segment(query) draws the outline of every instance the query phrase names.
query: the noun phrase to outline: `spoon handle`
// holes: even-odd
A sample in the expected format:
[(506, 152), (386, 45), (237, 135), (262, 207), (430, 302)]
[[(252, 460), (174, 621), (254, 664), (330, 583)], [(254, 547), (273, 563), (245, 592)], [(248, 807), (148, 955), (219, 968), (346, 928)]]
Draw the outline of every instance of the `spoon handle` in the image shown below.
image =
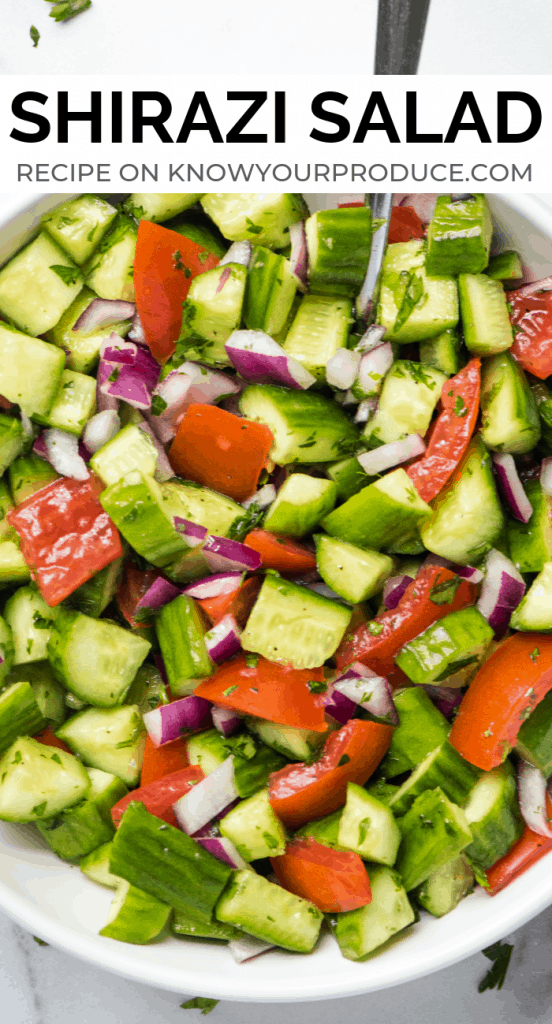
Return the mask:
[(379, 75), (416, 75), (418, 67), (430, 0), (379, 0), (374, 74)]

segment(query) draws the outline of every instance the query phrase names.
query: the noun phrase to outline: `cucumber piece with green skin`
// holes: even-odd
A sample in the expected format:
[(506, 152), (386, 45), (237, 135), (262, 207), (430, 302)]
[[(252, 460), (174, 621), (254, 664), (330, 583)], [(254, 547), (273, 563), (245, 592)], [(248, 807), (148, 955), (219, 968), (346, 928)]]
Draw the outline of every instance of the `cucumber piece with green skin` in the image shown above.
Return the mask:
[(389, 783), (383, 778), (381, 778), (374, 783), (367, 787), (367, 792), (381, 803), (387, 806), (392, 797), (398, 790), (400, 786)]
[(492, 231), (491, 215), (485, 196), (481, 194), (475, 194), (466, 199), (453, 201), (450, 195), (438, 196), (434, 213), (428, 229), (428, 248), (426, 262), (427, 273), (434, 276), (445, 275), (455, 276), (462, 273), (478, 274), (488, 266)]
[(425, 881), (413, 894), (418, 904), (434, 916), (441, 917), (454, 910), (461, 900), (472, 891), (475, 883), (474, 874), (465, 855), (461, 854), (444, 865), (431, 875)]
[(421, 524), (420, 531), (422, 542), (428, 550), (455, 563), (464, 565), (477, 563), (491, 548), (503, 529), (504, 518), (494, 483), (490, 457), (479, 435), (472, 440), (459, 466), (434, 502), (431, 516)]
[(330, 918), (332, 929), (343, 956), (347, 959), (355, 961), (362, 961), (396, 934), (402, 931), (416, 920), (416, 915), (409, 901), (399, 875), (387, 866), (380, 865), (370, 869), (371, 903), (359, 909), (338, 914)]
[(68, 200), (41, 218), (41, 225), (61, 248), (62, 247), (76, 264), (81, 265), (87, 261), (117, 216), (117, 209), (99, 197), (91, 194), (85, 194), (73, 199)]
[(493, 355), (507, 350), (512, 346), (514, 338), (509, 316), (506, 298), (502, 284), (483, 274), (461, 274), (458, 281), (460, 307), (463, 326), (465, 343), (470, 353), (485, 356)]
[(244, 650), (260, 654), (269, 660), (289, 664), (298, 669), (319, 667), (334, 654), (351, 619), (351, 609), (278, 577), (267, 576), (241, 637), (241, 643)]
[(514, 251), (506, 251), (491, 257), (486, 272), (489, 277), (505, 282), (521, 280), (523, 274), (523, 269), (520, 257), (518, 253)]
[(305, 227), (309, 257), (308, 273), (310, 289), (317, 294), (342, 295), (355, 298), (361, 290), (370, 258), (372, 234), (372, 213), (370, 207), (319, 210), (306, 220)]
[(119, 213), (109, 232), (105, 235), (97, 249), (83, 268), (87, 286), (100, 297), (106, 299), (120, 299), (133, 302), (135, 296), (134, 292), (133, 271), (137, 237), (137, 229), (135, 221)]
[(378, 550), (382, 547), (389, 547), (405, 534), (422, 525), (431, 515), (431, 507), (419, 497), (405, 470), (399, 467), (366, 487), (328, 515), (321, 523), (324, 530), (332, 536), (354, 545)]
[(421, 341), (419, 351), (421, 364), (432, 366), (442, 372), (448, 377), (456, 374), (460, 369), (460, 360), (461, 340), (457, 328), (450, 328), (435, 337), (425, 341)]
[(552, 561), (544, 563), (542, 570), (533, 582), (521, 602), (513, 612), (510, 622), (511, 629), (522, 631), (534, 631), (548, 633), (552, 632)]
[(352, 456), (331, 464), (325, 467), (325, 471), (328, 478), (336, 484), (339, 498), (346, 500), (370, 484), (375, 478), (368, 476), (362, 468), (356, 456)]
[(522, 369), (508, 351), (488, 358), (483, 364), (481, 390), (482, 436), (487, 447), (496, 451), (518, 454), (524, 454), (532, 450), (539, 441), (541, 433), (540, 421), (536, 402)]
[(400, 817), (410, 809), (415, 801), (422, 793), (440, 788), (453, 803), (463, 805), (476, 784), (481, 774), (480, 770), (463, 759), (446, 739), (441, 745), (427, 755), (389, 801), (389, 806), (395, 815)]
[(93, 618), (99, 618), (116, 594), (118, 583), (120, 579), (123, 567), (123, 557), (115, 560), (98, 572), (74, 591), (69, 598), (69, 605), (86, 615)]
[(270, 774), (282, 768), (287, 763), (284, 758), (264, 744), (257, 741), (248, 733), (241, 733), (226, 739), (214, 728), (188, 738), (187, 745), (187, 756), (190, 764), (198, 764), (207, 776), (226, 760), (230, 753), (234, 755), (234, 781), (239, 797), (246, 799), (268, 784)]
[(425, 436), (435, 408), (441, 396), (443, 386), (447, 379), (445, 374), (431, 366), (406, 360), (396, 360), (385, 378), (376, 413), (369, 421), (364, 431), (364, 435), (371, 447), (396, 441), (409, 434), (416, 433)]
[(11, 492), (15, 505), (19, 505), (32, 495), (54, 481), (60, 479), (59, 475), (47, 461), (32, 453), (27, 456), (20, 456), (13, 461), (8, 470), (8, 474)]
[(321, 383), (325, 383), (327, 362), (341, 348), (346, 348), (352, 317), (352, 302), (350, 298), (311, 294), (307, 294), (302, 299), (283, 345), (287, 354), (295, 359)]
[(62, 374), (59, 389), (51, 408), (47, 416), (34, 415), (34, 420), (46, 426), (55, 427), (69, 433), (80, 437), (88, 421), (94, 414), (96, 410), (96, 381), (93, 377), (67, 369)]
[(240, 931), (232, 926), (217, 921), (212, 917), (194, 913), (190, 910), (184, 911), (174, 911), (171, 926), (172, 933), (177, 936), (181, 935), (199, 938), (217, 939), (227, 941), (240, 937)]
[(18, 536), (15, 530), (11, 527), (7, 518), (9, 512), (13, 511), (15, 507), (7, 483), (8, 477), (7, 475), (0, 479), (0, 542), (7, 540), (18, 540)]
[(446, 740), (450, 731), (450, 725), (422, 688), (410, 687), (395, 691), (393, 697), (399, 716), (399, 725), (393, 730), (390, 747), (379, 767), (386, 778), (392, 778), (416, 766), (433, 750)]
[(507, 852), (521, 836), (524, 830), (524, 823), (519, 808), (514, 769), (508, 761), (504, 764), (483, 774), (473, 790), (464, 808), (466, 819), (473, 836), (472, 842), (464, 849), (467, 856), (483, 870), (490, 867)]
[(232, 241), (249, 240), (257, 244), (277, 249), (283, 248), (289, 244), (289, 226), (301, 220), (309, 213), (301, 195), (288, 193), (254, 194), (249, 193), (241, 194), (208, 193), (201, 198), (201, 206), (226, 238)]
[(129, 544), (146, 560), (161, 568), (168, 565), (188, 549), (165, 510), (162, 491), (153, 478), (137, 470), (132, 470), (120, 480), (110, 486), (100, 494), (99, 499), (103, 507)]
[(413, 556), (423, 554), (426, 550), (420, 538), (418, 529), (403, 534), (389, 545), (385, 545), (386, 550), (392, 554), (406, 555)]
[(166, 926), (171, 913), (171, 908), (160, 900), (123, 880), (118, 884), (106, 924), (98, 933), (105, 937), (133, 944), (146, 944), (159, 935)]
[(191, 209), (170, 219), (164, 226), (168, 229), (176, 232), (202, 248), (205, 252), (199, 255), (200, 260), (204, 258), (204, 254), (211, 254), (221, 259), (226, 253), (228, 249), (228, 242), (223, 237), (210, 219), (200, 210)]
[(118, 708), (105, 709), (89, 708), (79, 712), (65, 722), (56, 733), (88, 766), (116, 776), (128, 786), (135, 786), (139, 781), (146, 735), (139, 709), (134, 705), (124, 705)]
[(319, 534), (315, 536), (318, 571), (326, 584), (347, 601), (354, 604), (365, 601), (381, 591), (385, 582), (393, 572), (393, 559), (379, 552), (364, 549), (326, 535)]
[[(0, 311), (4, 317), (27, 334), (36, 337), (53, 328), (81, 290), (83, 283), (82, 273), (67, 255), (47, 233), (41, 232), (33, 241), (15, 255), (0, 271)], [(30, 360), (26, 367), (33, 366), (33, 379), (39, 368)], [(2, 395), (9, 396), (2, 385)]]
[(186, 913), (190, 910), (209, 916), (233, 872), (229, 866), (218, 860), (178, 828), (164, 822), (160, 825), (159, 819), (147, 811), (142, 803), (131, 802), (125, 812), (113, 841), (110, 859), (110, 871), (161, 900), (175, 909)]
[(264, 528), (276, 534), (281, 534), (292, 537), (302, 537), (311, 533), (316, 526), (333, 508), (337, 499), (337, 487), (333, 482), (299, 473), (294, 473), (288, 477), (279, 490), (276, 498), (269, 508), (264, 523)]
[(532, 479), (524, 482), (524, 489), (533, 511), (528, 523), (523, 523), (510, 517), (507, 520), (507, 534), (510, 557), (520, 572), (540, 573), (547, 562), (552, 560), (552, 498), (543, 492), (539, 479)]
[(339, 850), (341, 849), (338, 840), (342, 810), (341, 808), (331, 814), (302, 826), (295, 834), (298, 837), (312, 838), (317, 842), (330, 848)]
[(90, 766), (87, 770), (90, 780), (90, 789), (86, 799), (94, 803), (101, 815), (111, 828), (113, 824), (111, 814), (111, 808), (128, 793), (128, 788), (120, 778), (112, 774)]
[(404, 888), (408, 892), (417, 887), (439, 868), (463, 851), (472, 841), (473, 837), (463, 810), (448, 799), (440, 787), (421, 793), (399, 823), (402, 836), (396, 867), (403, 880)]
[(467, 607), (451, 613), (429, 627), (402, 647), (395, 658), (396, 663), (416, 685), (441, 681), (468, 665), (478, 660), (494, 638), (494, 631), (476, 607)]
[(186, 550), (174, 561), (164, 567), (164, 573), (170, 580), (176, 584), (187, 584), (200, 579), (204, 578), (210, 574), (210, 568), (203, 555), (202, 546)]
[(250, 717), (246, 719), (247, 728), (262, 740), (264, 744), (291, 761), (301, 761), (310, 760), (315, 753), (319, 750), (327, 736), (327, 734), (271, 722), (263, 719)]
[(124, 201), (124, 209), (131, 216), (138, 220), (146, 220), (158, 223), (166, 221), (188, 209), (201, 199), (204, 194), (182, 193), (133, 193)]
[(37, 662), (27, 663), (13, 667), (5, 678), (7, 684), (18, 682), (25, 682), (31, 685), (38, 706), (47, 726), (54, 729), (62, 725), (66, 717), (66, 700), (67, 692), (55, 678), (50, 665), (48, 661)]
[(291, 269), (290, 262), (283, 256), (274, 253), (265, 247), (255, 245), (253, 249), (248, 269), (243, 308), (243, 319), (248, 329), (262, 331), (273, 337), (280, 332), (286, 322), (294, 300), (297, 288), (297, 279)]
[(347, 796), (345, 806), (341, 814), (338, 836), (339, 847), (356, 853), (364, 859), (392, 867), (395, 862), (401, 840), (401, 833), (390, 808), (371, 795), (362, 787), (350, 782), (347, 785)]
[(109, 888), (116, 889), (121, 879), (114, 875), (109, 870), (109, 863), (112, 844), (112, 839), (92, 851), (80, 860), (80, 869), (84, 875), (96, 882)]
[(167, 677), (173, 696), (181, 697), (191, 694), (201, 679), (212, 675), (214, 666), (207, 652), (204, 639), (205, 631), (201, 617), (194, 600), (182, 594), (161, 608), (155, 620), (156, 632), (165, 666)]
[(407, 242), (388, 245), (383, 265), (383, 272), (377, 318), (377, 322), (386, 328), (386, 340), (401, 343), (423, 341), (457, 325), (459, 318), (457, 282), (451, 277), (429, 277), (425, 264), (427, 244), (423, 241), (412, 240)]
[(37, 414), (47, 415), (56, 396), (64, 367), (65, 355), (57, 348), (37, 338), (29, 337), (6, 324), (0, 323), (0, 393), (10, 401), (18, 404), (30, 416)]
[(110, 841), (114, 833), (114, 827), (107, 822), (93, 801), (84, 800), (76, 806), (63, 811), (58, 815), (41, 820), (36, 823), (39, 831), (55, 854), (63, 860), (75, 862), (98, 847)]
[(523, 722), (516, 738), (515, 750), (523, 759), (538, 768), (547, 779), (552, 775), (552, 690), (537, 705), (527, 720)]
[(541, 427), (541, 441), (547, 455), (552, 451), (552, 399), (548, 388), (545, 382), (540, 380), (535, 379), (531, 384), (531, 390), (536, 403), (538, 413)]
[(90, 786), (90, 780), (83, 765), (72, 754), (46, 746), (29, 737), (19, 737), (7, 750), (0, 761), (0, 820), (19, 822), (28, 822), (55, 815), (78, 803), (86, 796)]
[(230, 365), (231, 361), (225, 349), (225, 343), (240, 324), (247, 280), (247, 268), (239, 264), (231, 263), (204, 272), (193, 279), (183, 309), (182, 327), (177, 345), (177, 358), (197, 358), (210, 365)]
[(14, 540), (5, 540), (0, 543), (0, 584), (21, 583), (30, 581), (31, 576), (30, 570), (26, 563), (20, 550), (18, 541)]
[(67, 369), (86, 374), (91, 373), (98, 364), (102, 342), (113, 333), (125, 338), (131, 326), (131, 320), (121, 321), (104, 328), (98, 327), (89, 332), (73, 329), (76, 322), (97, 296), (91, 289), (85, 286), (63, 314), (57, 324), (46, 333), (46, 339), (65, 352)]
[(125, 703), (138, 705), (140, 712), (144, 714), (162, 705), (171, 703), (160, 672), (155, 666), (146, 662), (138, 670), (125, 699)]
[(187, 519), (206, 528), (209, 534), (226, 537), (235, 519), (243, 516), (243, 508), (229, 497), (191, 482), (171, 480), (161, 485), (162, 507), (169, 518), (176, 516)]
[(233, 925), (263, 941), (300, 953), (310, 953), (317, 941), (324, 915), (312, 904), (247, 869), (234, 872), (215, 908), (215, 917), (221, 922)]
[(27, 440), (21, 421), (12, 416), (6, 415), (0, 413), (0, 474), (3, 474), (16, 457), (20, 455), (27, 445)]
[(122, 703), (138, 669), (148, 654), (151, 646), (149, 642), (106, 620), (94, 619), (75, 610), (60, 607), (53, 626), (48, 646), (48, 657), (57, 678), (77, 697), (97, 707), (110, 708)]
[(293, 463), (333, 462), (357, 447), (359, 436), (357, 430), (337, 403), (323, 396), (309, 391), (289, 390), (269, 385), (251, 385), (243, 391), (239, 405), (240, 413), (247, 418), (268, 425), (273, 435), (273, 443), (269, 456), (278, 466)]
[(128, 473), (134, 470), (138, 470), (150, 477), (154, 476), (157, 463), (157, 452), (150, 436), (135, 424), (128, 424), (96, 452), (90, 460), (90, 467), (100, 478), (107, 487), (118, 482)]
[(270, 805), (268, 789), (260, 789), (257, 793), (242, 801), (223, 817), (219, 825), (221, 835), (229, 839), (243, 859), (248, 862), (267, 857), (281, 856), (286, 850), (286, 836), (282, 825)]
[(31, 586), (19, 588), (7, 601), (4, 610), (4, 617), (11, 630), (13, 645), (13, 664), (18, 665), (23, 663), (41, 661), (47, 658), (52, 626), (59, 612), (59, 608), (52, 608), (48, 606), (38, 591)]
[(30, 683), (25, 681), (12, 682), (0, 694), (0, 752), (5, 751), (19, 736), (33, 735), (45, 728), (47, 723), (40, 708)]

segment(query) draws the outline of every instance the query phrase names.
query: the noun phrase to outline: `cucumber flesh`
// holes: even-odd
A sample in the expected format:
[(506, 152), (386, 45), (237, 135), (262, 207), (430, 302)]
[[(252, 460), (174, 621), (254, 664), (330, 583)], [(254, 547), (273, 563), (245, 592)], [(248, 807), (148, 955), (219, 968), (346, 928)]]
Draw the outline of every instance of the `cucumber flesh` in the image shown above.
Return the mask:
[[(523, 523), (509, 516), (506, 523), (509, 554), (516, 567), (521, 573), (540, 573), (547, 562), (552, 561), (552, 498), (544, 492), (538, 479), (529, 479), (524, 485), (525, 492), (533, 510), (529, 522)], [(547, 611), (543, 608), (543, 619)]]
[(248, 862), (262, 858), (281, 856), (286, 850), (286, 837), (282, 826), (271, 807), (267, 789), (261, 789), (256, 794), (241, 802), (222, 818), (219, 825), (221, 834), (231, 840), (241, 857)]
[(477, 608), (469, 607), (454, 612), (430, 626), (419, 635), (401, 648), (395, 659), (396, 663), (416, 685), (427, 684), (444, 680), (466, 666), (477, 662), (494, 639), (494, 632)]
[(522, 369), (509, 352), (503, 352), (486, 360), (482, 369), (481, 405), (482, 417), (482, 436), (485, 444), (493, 450), (521, 455), (530, 452), (539, 441), (541, 434), (540, 421), (536, 402)]
[(133, 193), (125, 200), (124, 207), (128, 214), (138, 220), (142, 219), (158, 223), (163, 222), (187, 210), (202, 198), (203, 194), (183, 193)]
[(434, 872), (413, 894), (420, 906), (436, 917), (441, 917), (455, 909), (461, 900), (472, 891), (475, 883), (474, 874), (465, 855), (461, 854)]
[(343, 956), (349, 960), (360, 961), (365, 959), (397, 933), (402, 931), (416, 920), (416, 915), (409, 901), (399, 875), (388, 867), (382, 865), (369, 869), (372, 902), (360, 909), (338, 914), (331, 918), (332, 929)]
[(34, 692), (29, 682), (20, 681), (12, 683), (0, 693), (0, 752), (5, 751), (19, 736), (33, 735), (43, 729), (47, 724), (35, 697)]
[(511, 628), (522, 631), (552, 632), (552, 562), (546, 562), (521, 602), (514, 611), (510, 621)]
[[(0, 271), (0, 312), (24, 332), (35, 337), (43, 334), (55, 326), (64, 312), (71, 304), (82, 288), (83, 280), (81, 272), (67, 255), (46, 232), (42, 232), (32, 242), (14, 256)], [(26, 365), (34, 367), (32, 377), (37, 373), (38, 367), (31, 361)], [(8, 396), (2, 384), (2, 395)]]
[(338, 843), (340, 847), (354, 852), (364, 859), (392, 867), (396, 860), (401, 838), (401, 833), (390, 808), (382, 803), (362, 787), (348, 782), (346, 803), (340, 818), (338, 837)]
[(507, 853), (524, 831), (524, 824), (519, 808), (514, 771), (510, 763), (506, 763), (484, 774), (474, 788), (465, 807), (466, 820), (472, 833), (473, 840), (465, 849), (465, 853), (484, 871)]
[(323, 529), (332, 536), (357, 546), (378, 550), (382, 547), (390, 547), (405, 534), (413, 530), (431, 516), (431, 507), (420, 498), (404, 469), (399, 467), (366, 487), (328, 515), (322, 522)]
[(327, 361), (341, 348), (346, 348), (352, 316), (352, 301), (344, 297), (336, 298), (312, 294), (308, 294), (302, 299), (283, 346), (288, 355), (296, 360), (321, 383), (325, 382)]
[(79, 265), (84, 264), (99, 244), (116, 217), (118, 212), (114, 207), (98, 196), (90, 195), (83, 195), (67, 201), (42, 217), (41, 224), (58, 245)]
[(89, 791), (90, 781), (85, 768), (72, 754), (46, 746), (29, 737), (19, 737), (5, 753), (0, 761), (0, 820), (23, 822), (35, 821), (46, 817), (55, 815), (81, 801)]
[(423, 437), (427, 432), (435, 407), (440, 399), (443, 386), (447, 379), (445, 374), (431, 366), (407, 360), (397, 360), (392, 366), (385, 379), (376, 413), (369, 421), (363, 433), (371, 447), (396, 441), (412, 433), (418, 433)]
[(158, 936), (164, 929), (171, 913), (171, 907), (149, 894), (123, 880), (118, 885), (106, 924), (100, 931), (100, 935), (121, 941), (136, 944), (145, 944)]
[(506, 302), (506, 297), (501, 283), (483, 274), (461, 274), (458, 281), (461, 313), (466, 347), (471, 353), (486, 356), (502, 352), (510, 348), (514, 339)]
[(92, 880), (109, 888), (116, 889), (121, 879), (110, 872), (109, 865), (112, 844), (112, 840), (103, 844), (82, 858), (80, 862), (80, 869), (82, 873)]
[(425, 242), (413, 240), (407, 242), (388, 245), (383, 264), (383, 273), (378, 307), (377, 322), (386, 328), (386, 340), (404, 343), (423, 341), (456, 326), (459, 316), (457, 282), (451, 277), (430, 277), (425, 266)]
[(287, 193), (257, 194), (238, 194), (210, 193), (203, 196), (201, 204), (205, 212), (211, 217), (226, 239), (233, 241), (250, 240), (257, 244), (279, 249), (289, 245), (289, 226), (304, 218), (308, 211), (305, 203), (300, 195)]
[(310, 953), (317, 941), (323, 918), (322, 913), (309, 902), (288, 892), (248, 869), (235, 871), (216, 906), (215, 913), (217, 920), (233, 925), (263, 941), (300, 953)]
[(337, 487), (333, 482), (299, 473), (292, 473), (282, 485), (275, 500), (270, 507), (264, 521), (264, 528), (274, 533), (297, 538), (310, 534), (317, 525), (334, 507), (337, 496)]
[(129, 786), (135, 786), (139, 781), (145, 743), (145, 731), (139, 709), (134, 705), (125, 705), (118, 708), (104, 709), (88, 708), (73, 716), (57, 731), (57, 735), (89, 766), (116, 776)]
[(450, 195), (438, 196), (434, 213), (428, 229), (428, 249), (426, 261), (427, 273), (434, 275), (457, 275), (461, 273), (478, 274), (487, 267), (492, 235), (492, 225), (490, 212), (485, 195), (477, 194), (461, 200), (453, 200)]
[(247, 728), (260, 738), (266, 745), (281, 754), (289, 760), (294, 761), (302, 761), (309, 760), (322, 745), (327, 734), (280, 724), (256, 718), (246, 718)]
[(322, 534), (315, 536), (317, 559), (317, 568), (325, 583), (348, 602), (355, 604), (367, 600), (381, 591), (385, 582), (393, 574), (393, 558), (379, 552), (361, 548)]

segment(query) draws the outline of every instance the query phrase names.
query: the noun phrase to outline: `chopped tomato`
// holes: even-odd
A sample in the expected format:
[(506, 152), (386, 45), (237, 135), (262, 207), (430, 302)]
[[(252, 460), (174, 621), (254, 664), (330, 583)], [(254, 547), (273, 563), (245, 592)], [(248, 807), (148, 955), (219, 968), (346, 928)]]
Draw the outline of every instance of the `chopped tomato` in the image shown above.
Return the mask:
[(19, 535), (23, 555), (46, 603), (51, 607), (56, 606), (95, 574), (123, 554), (119, 533), (98, 500), (99, 483), (93, 478), (83, 482), (68, 478), (60, 478), (32, 495), (7, 516), (8, 521)]
[(480, 376), (480, 358), (474, 358), (455, 376), (446, 381), (443, 387), (441, 399), (442, 409), (432, 428), (426, 451), (422, 457), (408, 467), (406, 471), (421, 498), (429, 504), (445, 485), (463, 457), (472, 436), (479, 412)]
[(544, 290), (526, 296), (521, 289), (508, 292), (507, 298), (510, 308), (510, 318), (514, 331), (514, 342), (510, 350), (523, 369), (541, 379), (545, 379), (552, 374), (552, 291)]
[(488, 770), (502, 763), (515, 743), (519, 729), (534, 708), (552, 688), (552, 637), (541, 634), (516, 633), (505, 641), (479, 669), (463, 699), (449, 737), (450, 741), (464, 758), (481, 769)]
[(56, 736), (54, 732), (47, 728), (34, 736), (34, 739), (43, 744), (57, 748), (69, 753), (71, 752), (69, 747), (60, 739)]
[(232, 498), (239, 503), (255, 494), (265, 460), (272, 445), (272, 434), (267, 426), (240, 417), (214, 406), (198, 404), (189, 407), (179, 425), (177, 433), (169, 452), (169, 459), (176, 472), (189, 480), (195, 481)]
[(117, 604), (121, 613), (132, 628), (138, 628), (144, 624), (134, 618), (136, 609), (140, 601), (150, 587), (159, 576), (159, 572), (153, 568), (144, 570), (140, 570), (131, 559), (125, 563), (124, 571), (117, 590)]
[(236, 658), (221, 665), (213, 676), (205, 680), (194, 690), (194, 694), (205, 698), (218, 705), (281, 724), (321, 732), (326, 731), (323, 702), (324, 668), (302, 670), (274, 663), (256, 655), (239, 654)]
[(365, 625), (361, 625), (354, 633), (347, 632), (335, 656), (338, 669), (342, 669), (354, 661), (361, 661), (380, 675), (388, 676), (394, 670), (394, 658), (402, 646), (425, 630), (428, 626), (452, 612), (474, 603), (477, 591), (475, 587), (463, 580), (458, 583), (458, 577), (449, 569), (431, 566), (421, 570), (406, 590), (396, 609), (384, 612)]
[(424, 225), (414, 208), (410, 206), (393, 206), (389, 226), (388, 244), (406, 242), (412, 239), (423, 239), (425, 235)]
[(148, 734), (146, 741), (140, 779), (141, 787), (189, 766), (186, 739), (181, 738), (156, 748)]
[(177, 826), (177, 821), (172, 806), (180, 798), (205, 777), (201, 767), (193, 765), (170, 774), (130, 792), (111, 808), (111, 815), (115, 828), (119, 826), (121, 819), (129, 804), (134, 801), (142, 803), (149, 812), (170, 824)]
[(217, 266), (220, 259), (196, 243), (178, 233), (143, 219), (139, 225), (134, 267), (135, 301), (148, 345), (155, 359), (163, 364), (174, 352), (181, 328), (182, 314), (182, 305), (187, 296), (192, 280), (201, 273)]
[(285, 825), (294, 828), (335, 811), (345, 803), (348, 781), (363, 785), (376, 769), (390, 744), (393, 728), (381, 723), (352, 719), (338, 731), (331, 734), (326, 741), (321, 758), (312, 764), (290, 764), (270, 776), (269, 785), (270, 802), (275, 812)]
[(287, 537), (279, 537), (265, 530), (255, 529), (245, 538), (244, 543), (259, 553), (262, 559), (261, 568), (271, 568), (283, 573), (296, 573), (309, 572), (316, 569), (316, 555), (309, 548)]
[(370, 903), (372, 898), (369, 879), (366, 869), (359, 855), (353, 852), (342, 852), (331, 849), (319, 843), (313, 838), (296, 838), (290, 842), (282, 856), (271, 858), (271, 863), (280, 884), (287, 890), (311, 902), (322, 911), (328, 913), (338, 913), (357, 909)]
[(233, 592), (212, 598), (198, 599), (197, 603), (206, 615), (213, 626), (217, 624), (225, 615), (231, 614), (240, 628), (244, 628), (263, 581), (260, 577), (254, 576), (242, 582)]
[[(499, 860), (486, 871), (490, 895), (494, 896), (523, 873), (552, 849), (552, 837), (546, 837), (536, 833), (526, 826), (523, 834), (506, 855)], [(547, 793), (546, 804), (548, 818), (552, 821), (552, 800)]]

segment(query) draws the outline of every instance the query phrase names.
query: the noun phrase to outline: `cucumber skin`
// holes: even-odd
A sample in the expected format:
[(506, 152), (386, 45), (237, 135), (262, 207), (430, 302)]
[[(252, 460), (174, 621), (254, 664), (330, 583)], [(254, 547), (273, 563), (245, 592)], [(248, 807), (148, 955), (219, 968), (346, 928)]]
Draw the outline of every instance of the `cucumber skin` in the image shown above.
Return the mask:
[(413, 773), (390, 799), (389, 806), (395, 815), (402, 816), (408, 811), (416, 799), (425, 791), (440, 788), (449, 800), (458, 805), (463, 805), (481, 776), (481, 771), (463, 759), (446, 739), (440, 747), (428, 754)]
[(38, 829), (53, 851), (61, 860), (76, 861), (112, 839), (114, 832), (113, 826), (110, 827), (96, 805), (91, 801), (85, 800), (83, 803), (64, 811), (58, 816), (36, 822)]
[(452, 911), (464, 897), (472, 891), (475, 883), (474, 874), (464, 854), (459, 857), (444, 865), (426, 880), (414, 893), (415, 898), (419, 905), (434, 916), (440, 917)]
[(468, 200), (452, 203), (450, 195), (438, 196), (434, 213), (428, 229), (428, 251), (426, 261), (427, 273), (434, 276), (448, 275), (455, 276), (461, 273), (477, 274), (484, 270), (488, 264), (492, 230), (491, 216), (485, 196), (481, 194), (476, 194)]
[(155, 938), (164, 930), (171, 913), (171, 908), (156, 898), (131, 885), (120, 882), (113, 901), (110, 918), (99, 934), (105, 937), (129, 943), (143, 945)]
[(490, 645), (494, 637), (494, 632), (478, 609), (472, 606), (451, 613), (429, 627), (402, 647), (395, 659), (397, 666), (402, 669), (416, 686), (444, 680), (464, 666), (467, 662), (475, 660), (482, 647), (484, 649)]
[[(511, 348), (514, 340), (513, 332), (509, 317), (504, 291), (500, 282), (494, 280), (483, 274), (461, 274), (458, 280), (461, 316), (464, 330), (465, 344), (471, 354), (486, 356), (496, 354)], [(482, 320), (481, 309), (474, 310), (475, 303), (481, 306), (479, 291), (486, 291), (488, 297), (487, 302), (492, 302), (494, 306), (493, 313), (495, 323), (487, 338), (485, 334), (487, 324)]]
[(29, 682), (23, 681), (13, 683), (0, 693), (0, 754), (12, 745), (19, 736), (33, 735), (44, 729), (47, 723), (41, 712), (35, 697), (34, 692)]
[(403, 880), (407, 892), (424, 882), (432, 873), (467, 847), (472, 841), (473, 836), (466, 822), (464, 813), (446, 797), (441, 789), (437, 788), (422, 793), (414, 802), (400, 822), (402, 840), (396, 867)]
[[(481, 406), (482, 422), (482, 436), (485, 443), (492, 450), (516, 454), (526, 454), (536, 446), (541, 436), (541, 428), (537, 404), (522, 369), (508, 352), (503, 352), (486, 360), (482, 368)], [(513, 410), (508, 410), (508, 389), (513, 390), (512, 400)], [(501, 404), (503, 406), (501, 423)]]
[(524, 483), (524, 490), (534, 511), (526, 524), (508, 517), (507, 522), (508, 545), (510, 557), (520, 572), (540, 573), (548, 561), (552, 560), (552, 498), (544, 493), (538, 479), (530, 479)]
[(184, 595), (181, 595), (162, 607), (156, 618), (156, 632), (163, 657), (168, 680), (173, 695), (180, 697), (192, 692), (198, 681), (213, 674), (214, 666), (206, 650), (202, 620), (194, 600)]
[(317, 211), (305, 223), (307, 239), (312, 241), (309, 247), (309, 283), (313, 292), (321, 294), (344, 295), (353, 298), (358, 294), (362, 286), (370, 258), (372, 238), (372, 213), (369, 207)]
[(243, 931), (265, 941), (298, 953), (310, 953), (317, 941), (324, 915), (309, 902), (288, 892), (248, 869), (235, 871), (216, 905), (215, 914), (217, 920), (240, 927)]
[(417, 687), (410, 687), (395, 692), (393, 697), (399, 714), (399, 724), (393, 731), (390, 747), (380, 766), (381, 771), (386, 778), (392, 778), (416, 766), (434, 749), (446, 740), (450, 731), (450, 725), (442, 714), (435, 706), (425, 691)]
[(165, 514), (162, 505), (162, 493), (154, 480), (137, 471), (133, 471), (125, 478), (110, 486), (100, 494), (99, 499), (103, 507), (130, 545), (141, 555), (154, 565), (162, 568), (170, 563), (187, 550), (187, 546)]
[(90, 787), (90, 781), (85, 769), (72, 754), (48, 747), (29, 737), (19, 737), (3, 755), (0, 761), (0, 820), (23, 822), (37, 821), (45, 816), (53, 816), (74, 805), (86, 797)]
[(552, 690), (537, 705), (529, 717), (522, 725), (518, 733), (515, 749), (523, 759), (534, 765), (548, 778), (552, 775)]
[(193, 915), (190, 910), (185, 913), (181, 911), (174, 911), (171, 926), (172, 933), (177, 936), (189, 936), (200, 938), (216, 939), (227, 941), (239, 938), (241, 934), (240, 930), (232, 926), (201, 915)]
[(370, 881), (372, 892), (372, 902), (366, 906), (359, 909), (335, 915), (330, 918), (330, 923), (342, 954), (346, 959), (357, 961), (365, 960), (376, 949), (416, 920), (416, 915), (407, 896), (400, 877), (394, 870), (381, 864), (370, 868)]
[[(523, 833), (525, 826), (519, 807), (515, 775), (512, 765), (507, 760), (504, 764), (492, 770), (492, 774), (501, 778), (502, 785), (499, 797), (500, 806), (496, 810), (496, 804), (479, 820), (470, 820), (470, 807), (471, 799), (475, 799), (477, 787), (472, 791), (472, 795), (465, 808), (466, 815), (473, 838), (472, 843), (465, 848), (466, 855), (483, 870), (490, 868), (496, 861), (506, 854)], [(485, 785), (488, 777), (491, 773), (487, 773), (480, 779), (480, 785)]]

